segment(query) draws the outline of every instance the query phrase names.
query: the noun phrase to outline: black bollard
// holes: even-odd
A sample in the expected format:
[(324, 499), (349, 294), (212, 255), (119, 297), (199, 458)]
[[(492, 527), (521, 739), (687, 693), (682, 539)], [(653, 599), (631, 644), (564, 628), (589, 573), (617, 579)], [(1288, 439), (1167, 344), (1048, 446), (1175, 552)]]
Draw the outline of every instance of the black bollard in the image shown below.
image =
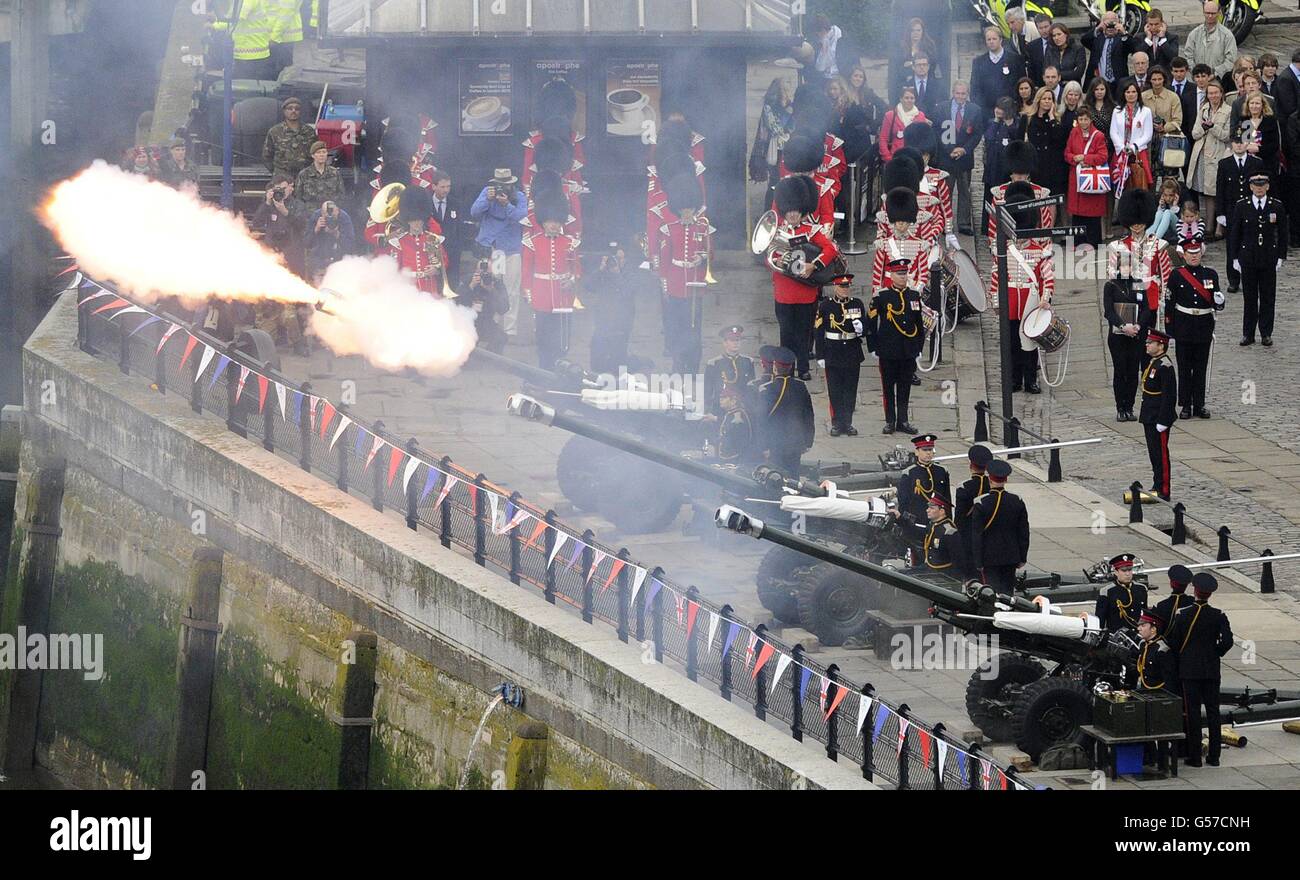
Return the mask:
[(1130, 523), (1134, 523), (1143, 522), (1144, 518), (1141, 501), (1141, 483), (1135, 480), (1130, 487), (1130, 500), (1129, 519)]
[[(1059, 448), (1052, 448), (1049, 453), (1048, 482), (1054, 483), (1063, 481), (1063, 476)], [(1058, 439), (1052, 437), (1051, 443), (1059, 443)]]
[(974, 433), (974, 441), (977, 443), (984, 443), (989, 440), (989, 436), (987, 418), (986, 412), (988, 404), (981, 400), (975, 404), (976, 418), (976, 423)]
[(1228, 543), (1230, 532), (1229, 526), (1223, 525), (1218, 530), (1219, 543), (1217, 561), (1221, 562), (1230, 560), (1230, 553)]
[[(1275, 583), (1272, 562), (1264, 562), (1260, 579), (1261, 593), (1267, 594), (1271, 594), (1275, 592)], [(1266, 557), (1271, 557), (1274, 555), (1271, 549), (1266, 548), (1261, 554)]]
[(1174, 506), (1173, 510), (1174, 514), (1174, 523), (1171, 536), (1171, 544), (1177, 545), (1186, 543), (1187, 534), (1185, 523), (1185, 506), (1182, 502), (1178, 502)]

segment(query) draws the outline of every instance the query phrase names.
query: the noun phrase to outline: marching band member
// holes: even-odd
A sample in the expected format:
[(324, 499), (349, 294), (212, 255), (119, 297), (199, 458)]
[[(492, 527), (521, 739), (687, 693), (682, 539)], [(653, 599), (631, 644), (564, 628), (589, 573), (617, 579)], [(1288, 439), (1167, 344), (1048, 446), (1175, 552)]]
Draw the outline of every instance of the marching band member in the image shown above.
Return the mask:
[(788, 176), (804, 176), (812, 181), (816, 189), (817, 205), (810, 214), (828, 237), (832, 237), (835, 226), (834, 203), (841, 187), (837, 179), (818, 170), (824, 158), (821, 145), (806, 137), (796, 134), (788, 140), (783, 151), (783, 161)]
[(1147, 331), (1155, 327), (1172, 267), (1166, 241), (1146, 233), (1155, 213), (1155, 196), (1147, 190), (1128, 189), (1121, 198), (1117, 210), (1117, 224), (1129, 230), (1129, 234), (1108, 244), (1108, 281), (1103, 294), (1105, 312), (1110, 328), (1108, 343), (1114, 367), (1113, 385), (1118, 421), (1134, 421), (1133, 409), (1139, 373), (1145, 365), (1144, 342)]
[[(918, 214), (915, 224), (915, 233), (934, 247), (944, 235), (945, 223), (938, 197), (924, 187), (924, 156), (913, 148), (902, 147), (882, 170), (882, 205), (887, 194), (894, 188), (905, 187), (914, 194), (918, 205)], [(883, 210), (876, 213), (877, 237), (890, 234), (887, 212)], [(932, 264), (939, 258), (936, 251), (926, 263)]]
[[(533, 184), (541, 174), (552, 174), (559, 179), (568, 208), (568, 216), (564, 226), (564, 232), (580, 239), (583, 231), (582, 224), (582, 210), (580, 194), (583, 190), (582, 186), (564, 177), (566, 170), (571, 167), (573, 153), (572, 146), (560, 140), (548, 138), (539, 143), (534, 152), (534, 164), (535, 170)], [(528, 193), (531, 197), (531, 186)]]
[[(1018, 237), (1008, 244), (1007, 264), (1008, 268), (1007, 289), (1009, 298), (1008, 307), (1012, 334), (1020, 343), (1013, 348), (1012, 390), (1037, 394), (1041, 393), (1038, 377), (1038, 346), (1019, 331), (1024, 316), (1041, 304), (1050, 304), (1054, 288), (1054, 267), (1050, 240), (1044, 238), (1022, 239)], [(1010, 184), (1003, 195), (1005, 205), (1010, 208), (1019, 203), (1035, 198), (1032, 183), (1021, 181)], [(1014, 212), (1017, 231), (1034, 229), (1041, 218), (1041, 212), (1028, 209)], [(998, 265), (995, 261), (990, 278), (989, 299), (996, 300), (999, 281)]]
[(935, 198), (942, 221), (942, 233), (949, 250), (957, 250), (960, 246), (955, 233), (953, 200), (948, 173), (933, 166), (932, 161), (938, 150), (938, 136), (932, 123), (917, 121), (904, 128), (904, 147), (917, 150), (921, 154), (923, 177), (920, 185), (922, 192)]
[(396, 223), (386, 223), (382, 239), (385, 253), (396, 258), (400, 267), (413, 275), (420, 290), (441, 298), (444, 289), (443, 274), (446, 258), (440, 227), (432, 217), (433, 209), (432, 197), (428, 191), (409, 185), (400, 194)]
[(668, 205), (667, 193), (662, 183), (667, 180), (682, 175), (694, 175), (699, 184), (702, 198), (704, 193), (703, 176), (703, 165), (692, 158), (687, 148), (684, 134), (673, 135), (676, 129), (670, 128), (661, 137), (655, 148), (654, 163), (647, 166), (646, 234), (647, 246), (653, 269), (658, 272), (659, 229), (666, 222), (675, 219)]
[(562, 79), (553, 79), (542, 87), (536, 106), (536, 118), (541, 120), (538, 129), (530, 131), (523, 144), (525, 150), (521, 175), (521, 182), (526, 192), (531, 186), (532, 179), (536, 171), (534, 151), (540, 142), (549, 137), (569, 143), (573, 149), (573, 163), (565, 177), (569, 181), (579, 185), (583, 184), (581, 170), (585, 165), (585, 155), (582, 143), (584, 137), (573, 130), (572, 122), (576, 114), (577, 104), (576, 94), (572, 86)]
[(772, 271), (775, 312), (780, 329), (781, 346), (795, 352), (798, 377), (805, 381), (812, 379), (808, 363), (819, 288), (807, 280), (812, 274), (839, 259), (839, 251), (815, 216), (818, 203), (817, 183), (810, 176), (794, 174), (779, 181), (776, 190), (776, 209), (779, 220), (775, 246), (768, 251), (767, 262)]
[(534, 186), (535, 215), (540, 228), (525, 232), (522, 241), (522, 288), (535, 313), (539, 366), (547, 371), (553, 369), (556, 362), (567, 353), (571, 334), (571, 320), (575, 305), (575, 286), (582, 273), (578, 254), (580, 240), (562, 230), (568, 214), (568, 205), (561, 188), (545, 185)]
[(1183, 240), (1180, 245), (1186, 264), (1175, 271), (1170, 278), (1165, 306), (1165, 326), (1176, 342), (1180, 418), (1211, 418), (1205, 406), (1206, 371), (1212, 346), (1216, 312), (1225, 309), (1226, 297), (1220, 286), (1217, 273), (1213, 268), (1202, 265), (1203, 241), (1197, 238)]
[(873, 258), (871, 282), (873, 291), (889, 286), (888, 264), (893, 260), (906, 259), (909, 265), (909, 286), (917, 290), (925, 290), (929, 285), (931, 276), (929, 255), (931, 242), (917, 234), (917, 221), (921, 214), (915, 193), (906, 187), (895, 187), (887, 192), (884, 198), (887, 225), (884, 232), (877, 236)]
[(909, 285), (909, 269), (912, 261), (902, 257), (891, 259), (886, 265), (890, 286), (876, 290), (867, 307), (866, 331), (868, 347), (879, 359), (885, 422), (881, 433), (892, 434), (897, 430), (912, 433), (917, 430), (907, 421), (912, 375), (925, 338), (920, 293)]
[(674, 372), (684, 375), (698, 372), (702, 351), (701, 340), (703, 293), (707, 263), (711, 249), (711, 234), (714, 230), (702, 212), (702, 200), (697, 183), (691, 175), (681, 175), (666, 181), (668, 205), (675, 218), (661, 225), (658, 236), (660, 255), (658, 260), (668, 322), (667, 340), (672, 351)]
[[(1010, 177), (1008, 182), (991, 188), (990, 193), (993, 206), (1005, 205), (1007, 189), (1014, 183), (1022, 181), (1031, 184), (1034, 199), (1048, 197), (1051, 193), (1048, 188), (1034, 183), (1030, 179), (1035, 169), (1037, 154), (1033, 146), (1023, 141), (1012, 141), (1005, 149), (1005, 159)], [(987, 233), (990, 251), (996, 251), (996, 211), (990, 212)], [(1049, 205), (1040, 208), (1039, 228), (1051, 227), (1054, 214), (1053, 207)], [(990, 305), (997, 305), (997, 299), (990, 300)]]

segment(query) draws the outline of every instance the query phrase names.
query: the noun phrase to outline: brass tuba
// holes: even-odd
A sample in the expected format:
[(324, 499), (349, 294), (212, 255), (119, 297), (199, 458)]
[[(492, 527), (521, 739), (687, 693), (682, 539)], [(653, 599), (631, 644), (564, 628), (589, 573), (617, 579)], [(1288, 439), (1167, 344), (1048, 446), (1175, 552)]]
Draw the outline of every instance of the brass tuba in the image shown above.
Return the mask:
[(375, 223), (387, 224), (398, 216), (401, 195), (407, 186), (399, 182), (394, 182), (385, 186), (376, 193), (368, 209), (370, 220)]
[(775, 210), (769, 210), (761, 216), (756, 224), (751, 236), (751, 251), (756, 255), (766, 253), (774, 240), (779, 226), (779, 219)]

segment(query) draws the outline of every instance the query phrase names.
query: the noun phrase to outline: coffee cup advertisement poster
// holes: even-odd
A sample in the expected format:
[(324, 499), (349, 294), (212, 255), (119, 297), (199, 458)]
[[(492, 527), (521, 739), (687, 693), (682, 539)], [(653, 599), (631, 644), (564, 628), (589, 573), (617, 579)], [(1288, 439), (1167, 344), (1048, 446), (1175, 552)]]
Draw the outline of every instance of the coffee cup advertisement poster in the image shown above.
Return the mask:
[(637, 61), (616, 61), (609, 64), (606, 83), (605, 108), (607, 133), (614, 136), (641, 137), (649, 142), (653, 141), (659, 120), (661, 87), (659, 62)]
[(511, 111), (513, 70), (511, 62), (493, 61), (461, 61), (459, 76), (460, 116), (460, 134), (468, 135), (509, 134), (512, 126)]
[(541, 122), (539, 109), (542, 102), (542, 90), (554, 81), (560, 89), (566, 87), (572, 91), (576, 108), (571, 122), (573, 130), (580, 136), (586, 134), (587, 90), (585, 63), (577, 60), (539, 60), (534, 63), (532, 92), (533, 128), (539, 127)]

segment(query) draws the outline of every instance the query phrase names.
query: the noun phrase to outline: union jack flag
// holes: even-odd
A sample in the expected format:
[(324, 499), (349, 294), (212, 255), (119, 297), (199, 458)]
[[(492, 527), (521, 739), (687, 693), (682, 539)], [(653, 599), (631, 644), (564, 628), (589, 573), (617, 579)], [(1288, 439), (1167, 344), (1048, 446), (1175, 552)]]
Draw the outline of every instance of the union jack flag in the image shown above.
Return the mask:
[(1077, 175), (1078, 191), (1087, 194), (1099, 194), (1109, 192), (1112, 186), (1108, 167), (1084, 166), (1080, 165), (1077, 169)]
[(1117, 200), (1121, 196), (1129, 175), (1129, 154), (1125, 151), (1119, 151), (1111, 167), (1111, 175), (1115, 185), (1115, 197)]

